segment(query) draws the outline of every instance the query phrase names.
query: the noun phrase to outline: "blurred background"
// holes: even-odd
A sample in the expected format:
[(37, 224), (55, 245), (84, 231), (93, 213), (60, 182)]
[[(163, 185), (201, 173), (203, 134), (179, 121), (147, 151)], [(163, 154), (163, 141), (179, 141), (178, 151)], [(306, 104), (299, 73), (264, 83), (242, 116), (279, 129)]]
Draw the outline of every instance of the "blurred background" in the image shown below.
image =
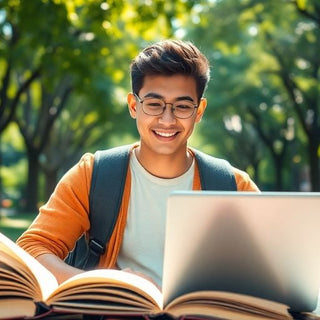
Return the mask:
[(27, 227), (42, 203), (46, 202), (60, 178), (84, 153), (133, 142), (138, 139), (135, 123), (128, 115), (125, 96), (130, 90), (129, 68), (131, 61), (142, 48), (153, 42), (168, 38), (191, 40), (207, 55), (211, 65), (211, 80), (205, 95), (208, 100), (206, 115), (197, 127), (189, 144), (214, 156), (225, 158), (235, 166), (247, 171), (262, 191), (320, 191), (320, 0), (178, 0), (174, 1), (156, 0), (103, 1), (99, 0), (0, 0), (0, 230), (15, 238)]

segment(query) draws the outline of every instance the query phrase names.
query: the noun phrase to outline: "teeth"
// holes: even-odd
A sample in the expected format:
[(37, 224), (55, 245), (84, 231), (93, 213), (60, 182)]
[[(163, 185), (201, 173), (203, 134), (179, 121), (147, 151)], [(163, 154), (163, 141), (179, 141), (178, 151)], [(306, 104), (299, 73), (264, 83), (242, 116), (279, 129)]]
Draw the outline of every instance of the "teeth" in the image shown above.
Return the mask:
[(176, 133), (175, 132), (171, 133), (167, 133), (155, 131), (157, 135), (159, 135), (165, 137), (170, 137), (175, 135)]

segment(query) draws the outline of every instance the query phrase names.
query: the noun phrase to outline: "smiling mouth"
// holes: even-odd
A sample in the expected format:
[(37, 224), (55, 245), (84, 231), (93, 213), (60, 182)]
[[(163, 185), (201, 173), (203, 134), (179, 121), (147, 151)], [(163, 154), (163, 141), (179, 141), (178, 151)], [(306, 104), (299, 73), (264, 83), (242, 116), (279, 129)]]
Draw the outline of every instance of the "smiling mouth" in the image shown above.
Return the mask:
[(166, 132), (154, 131), (155, 134), (160, 136), (163, 137), (167, 138), (172, 137), (178, 134), (178, 132)]

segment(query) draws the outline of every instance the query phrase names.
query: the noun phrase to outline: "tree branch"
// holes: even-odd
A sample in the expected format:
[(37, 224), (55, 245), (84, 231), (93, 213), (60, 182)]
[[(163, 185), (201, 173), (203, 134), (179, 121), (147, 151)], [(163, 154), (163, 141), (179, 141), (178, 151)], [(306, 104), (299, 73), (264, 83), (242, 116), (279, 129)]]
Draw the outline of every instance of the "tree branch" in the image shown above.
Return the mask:
[(319, 2), (314, 1), (316, 2), (314, 2), (315, 13), (317, 14), (312, 14), (312, 13), (307, 11), (307, 10), (302, 8), (298, 5), (298, 1), (296, 0), (292, 2), (293, 3), (299, 13), (304, 16), (316, 23), (318, 26), (319, 28), (320, 26), (320, 7)]
[(34, 80), (40, 76), (40, 68), (39, 68), (32, 72), (32, 73), (21, 85), (15, 95), (9, 106), (9, 113), (7, 118), (5, 119), (0, 118), (0, 133), (4, 130), (9, 123), (14, 119), (16, 110), (21, 96)]

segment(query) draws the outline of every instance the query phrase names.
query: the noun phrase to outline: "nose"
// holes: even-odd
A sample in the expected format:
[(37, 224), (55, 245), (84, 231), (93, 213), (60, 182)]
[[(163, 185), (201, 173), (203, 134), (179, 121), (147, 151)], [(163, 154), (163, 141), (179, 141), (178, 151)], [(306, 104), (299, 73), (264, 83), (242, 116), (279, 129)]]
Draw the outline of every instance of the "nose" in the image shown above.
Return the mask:
[(173, 113), (172, 105), (171, 103), (167, 103), (165, 107), (164, 111), (159, 120), (160, 123), (175, 123), (176, 121), (176, 119)]

